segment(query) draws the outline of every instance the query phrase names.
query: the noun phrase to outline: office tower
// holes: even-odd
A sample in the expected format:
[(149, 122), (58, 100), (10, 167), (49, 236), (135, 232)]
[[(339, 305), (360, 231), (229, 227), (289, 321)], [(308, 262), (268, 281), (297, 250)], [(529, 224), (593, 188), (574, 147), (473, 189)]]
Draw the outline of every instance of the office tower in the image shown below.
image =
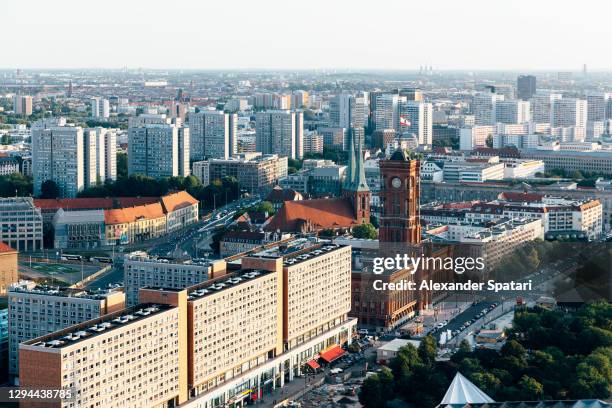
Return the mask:
[(412, 133), (416, 135), (419, 145), (432, 146), (432, 122), (433, 108), (431, 103), (427, 103), (420, 101), (408, 100), (406, 101), (401, 101), (398, 106), (399, 110), (397, 128), (400, 133)]
[(259, 153), (244, 153), (228, 159), (213, 159), (209, 160), (209, 180), (221, 179), (227, 176), (232, 176), (236, 178), (241, 189), (245, 189), (251, 194), (267, 194), (278, 182), (278, 181), (287, 177), (288, 161), (287, 157), (276, 155), (262, 155)]
[(170, 123), (169, 119), (164, 115), (141, 115), (130, 122), (130, 126), (128, 130), (128, 174), (141, 174), (156, 178), (160, 178), (189, 175), (189, 128), (179, 125)]
[(54, 181), (59, 188), (61, 197), (76, 197), (77, 193), (85, 187), (84, 161), (84, 136), (82, 127), (66, 126), (64, 118), (53, 118), (39, 121), (32, 125), (32, 159), (34, 186), (34, 195), (40, 195), (42, 184), (48, 180)]
[(303, 111), (295, 111), (295, 154), (297, 159), (302, 159), (304, 154), (304, 118)]
[(13, 98), (13, 110), (16, 115), (29, 116), (32, 114), (32, 97), (25, 95), (15, 95)]
[(276, 154), (294, 159), (297, 157), (296, 150), (297, 141), (296, 132), (296, 113), (288, 110), (271, 110), (273, 111), (258, 112), (256, 115), (256, 150), (264, 154)]
[(598, 92), (600, 93), (589, 93), (586, 95), (587, 107), (587, 116), (588, 122), (602, 122), (606, 120), (607, 116), (607, 110), (609, 105), (612, 98), (612, 93)]
[(562, 98), (553, 101), (551, 109), (551, 128), (560, 127), (578, 127), (586, 129), (587, 115), (587, 101), (574, 98)]
[(91, 98), (91, 114), (92, 118), (99, 119), (108, 119), (110, 116), (110, 107), (109, 100), (97, 97)]
[(40, 209), (35, 206), (32, 197), (11, 197), (9, 198), (0, 198), (0, 241), (19, 251), (34, 251), (42, 249), (43, 245), (43, 218)]
[(562, 98), (562, 94), (550, 93), (535, 93), (531, 99), (532, 121), (537, 124), (542, 123), (551, 123), (552, 106), (553, 102)]
[(123, 309), (125, 305), (125, 295), (119, 290), (112, 290), (101, 292), (91, 292), (81, 289), (61, 288), (39, 285), (32, 281), (21, 281), (9, 288), (9, 372), (12, 377), (17, 376), (19, 372), (19, 343), (61, 330), (69, 326), (94, 319), (109, 313)]
[(205, 110), (198, 113), (190, 114), (189, 119), (190, 138), (191, 144), (190, 152), (191, 160), (198, 161), (211, 158), (228, 158), (233, 155), (236, 151), (237, 115), (224, 113), (223, 111), (211, 110)]
[(0, 296), (7, 297), (8, 287), (18, 281), (18, 251), (6, 244), (0, 241)]
[(529, 101), (517, 100), (505, 100), (501, 101), (497, 101), (495, 105), (495, 123), (518, 124), (526, 123), (530, 121), (531, 117), (530, 105)]
[(374, 124), (375, 130), (393, 129), (398, 130), (397, 127), (399, 122), (398, 107), (400, 97), (396, 94), (383, 94), (376, 97), (374, 116)]
[(291, 107), (295, 109), (297, 109), (306, 108), (310, 106), (309, 103), (309, 94), (307, 91), (301, 90), (296, 90), (292, 92)]
[(496, 117), (496, 102), (504, 100), (504, 95), (493, 93), (482, 93), (475, 95), (472, 104), (472, 111), (474, 115), (476, 125), (494, 125)]
[(243, 98), (232, 98), (226, 102), (224, 106), (224, 110), (233, 113), (246, 110), (248, 107), (248, 100)]
[(521, 75), (517, 77), (517, 97), (522, 100), (527, 101), (531, 99), (536, 92), (536, 77), (532, 75)]

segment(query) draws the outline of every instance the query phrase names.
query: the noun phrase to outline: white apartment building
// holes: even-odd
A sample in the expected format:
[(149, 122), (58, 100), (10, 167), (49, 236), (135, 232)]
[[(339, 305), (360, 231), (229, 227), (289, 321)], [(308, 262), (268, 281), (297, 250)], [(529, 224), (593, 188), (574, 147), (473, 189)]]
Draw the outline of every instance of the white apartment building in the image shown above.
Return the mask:
[(288, 110), (271, 110), (273, 111), (258, 112), (256, 115), (256, 150), (264, 154), (276, 154), (294, 159), (300, 158), (303, 151), (303, 112), (296, 112)]
[(554, 102), (561, 99), (563, 95), (556, 93), (537, 93), (530, 99), (531, 105), (531, 111), (532, 121), (539, 124), (542, 123), (551, 123), (552, 110), (552, 106)]
[(156, 178), (162, 178), (176, 176), (186, 176), (190, 174), (189, 162), (190, 158), (190, 133), (188, 128), (178, 124), (174, 124), (164, 115), (142, 115), (130, 122), (128, 133), (128, 175), (141, 174)]
[(587, 101), (574, 98), (560, 98), (552, 101), (551, 112), (551, 128), (560, 127), (578, 127), (586, 129), (588, 111), (587, 110)]
[(398, 106), (399, 110), (398, 119), (403, 118), (408, 121), (410, 125), (408, 126), (398, 123), (396, 129), (402, 133), (406, 132), (410, 133), (414, 133), (417, 137), (419, 145), (431, 146), (433, 139), (433, 122), (432, 118), (433, 114), (433, 109), (432, 104), (421, 101), (416, 101), (409, 100), (405, 101), (401, 101)]
[(586, 94), (587, 110), (587, 116), (588, 122), (604, 122), (608, 117), (608, 111), (612, 97), (612, 93), (602, 92), (597, 92), (595, 93), (591, 92)]
[[(95, 168), (95, 163), (87, 162), (85, 156), (86, 146), (82, 127), (66, 126), (64, 118), (53, 119), (46, 119), (35, 123), (32, 127), (32, 159), (34, 186), (34, 195), (40, 195), (42, 184), (48, 180), (52, 180), (58, 185), (61, 197), (76, 197), (77, 193), (85, 187), (85, 165), (90, 170)], [(92, 154), (95, 159), (95, 152), (87, 146), (90, 160)]]
[(472, 104), (472, 111), (474, 115), (476, 125), (484, 125), (491, 126), (495, 124), (496, 120), (496, 103), (504, 100), (504, 95), (492, 93), (480, 93), (474, 96)]
[(91, 114), (92, 118), (99, 119), (108, 119), (110, 116), (110, 107), (109, 100), (97, 97), (91, 98)]
[(212, 110), (204, 110), (197, 113), (189, 114), (190, 144), (190, 154), (191, 160), (199, 161), (211, 158), (228, 158), (237, 153), (237, 123), (238, 119), (236, 114), (227, 114), (222, 111)]
[(495, 119), (496, 123), (515, 124), (521, 124), (529, 122), (531, 119), (530, 105), (529, 101), (515, 100), (503, 100), (495, 102)]
[(399, 111), (398, 107), (400, 100), (405, 101), (406, 97), (401, 97), (396, 94), (383, 94), (375, 97), (375, 109), (373, 113), (374, 119), (375, 130), (395, 129), (396, 131), (399, 123)]
[(100, 317), (108, 313), (123, 309), (125, 305), (125, 296), (121, 291), (113, 290), (101, 292), (92, 292), (78, 289), (61, 288), (37, 285), (34, 281), (20, 281), (9, 288), (8, 298), (9, 318), (9, 372), (13, 377), (19, 374), (19, 343), (39, 337), (62, 329), (69, 326)]

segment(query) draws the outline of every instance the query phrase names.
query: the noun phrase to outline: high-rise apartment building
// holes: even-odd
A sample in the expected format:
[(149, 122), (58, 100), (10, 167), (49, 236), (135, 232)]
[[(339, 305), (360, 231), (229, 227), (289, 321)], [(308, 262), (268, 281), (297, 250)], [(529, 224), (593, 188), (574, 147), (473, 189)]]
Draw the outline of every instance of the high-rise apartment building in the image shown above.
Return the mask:
[[(85, 140), (85, 145), (91, 145), (89, 148), (85, 147), (86, 162), (89, 149), (95, 150), (95, 156), (91, 158), (91, 165), (95, 166), (93, 179), (94, 183), (98, 182), (102, 183), (107, 180), (116, 180), (117, 176), (116, 160), (117, 138), (117, 134), (115, 129), (111, 129), (101, 127), (89, 128), (84, 130)], [(85, 168), (87, 172), (88, 167)], [(86, 175), (86, 180), (88, 179)]]
[(32, 127), (32, 159), (34, 186), (34, 195), (40, 195), (42, 184), (48, 180), (54, 181), (59, 188), (61, 197), (76, 197), (77, 193), (85, 187), (85, 145), (83, 128), (75, 126), (66, 126), (64, 118), (53, 118), (36, 122)]
[(562, 98), (553, 101), (551, 109), (551, 128), (560, 127), (577, 127), (586, 129), (588, 115), (587, 108), (587, 101), (574, 98)]
[[(227, 274), (184, 289), (142, 288), (139, 294), (140, 305), (20, 344), (20, 380), (23, 387), (54, 388), (73, 387), (81, 405), (157, 407), (171, 405), (191, 408), (254, 403), (272, 390), (320, 365), (317, 361), (329, 363), (344, 355), (341, 345), (351, 339), (357, 320), (347, 317), (351, 307), (351, 250), (349, 246), (299, 239), (231, 259), (238, 267)], [(107, 383), (97, 385), (97, 377)]]
[(43, 218), (40, 209), (35, 206), (32, 197), (11, 197), (9, 198), (0, 198), (0, 241), (19, 251), (34, 251), (42, 249), (43, 245)]
[(472, 104), (472, 111), (474, 115), (476, 125), (494, 125), (496, 118), (496, 103), (504, 100), (504, 95), (493, 93), (481, 93), (474, 96)]
[(495, 123), (517, 124), (528, 123), (531, 119), (530, 102), (522, 100), (503, 100), (501, 101), (497, 101), (495, 105)]
[(190, 114), (189, 117), (190, 139), (190, 152), (191, 160), (198, 161), (213, 158), (221, 158), (225, 159), (230, 157), (236, 153), (237, 137), (237, 115), (224, 113), (223, 111), (211, 110), (203, 110), (198, 113)]
[(532, 121), (537, 124), (546, 123), (551, 123), (552, 106), (554, 102), (562, 98), (562, 94), (552, 93), (535, 93), (531, 99)]
[(517, 98), (528, 102), (536, 92), (536, 77), (532, 75), (521, 75), (517, 77)]
[(125, 295), (120, 291), (112, 290), (101, 292), (94, 292), (77, 289), (51, 287), (39, 285), (32, 281), (22, 281), (9, 287), (8, 301), (9, 315), (9, 373), (13, 376), (17, 376), (19, 372), (19, 343), (39, 337), (62, 329), (69, 326), (97, 318), (106, 314), (120, 310), (125, 307)]
[(271, 110), (273, 111), (258, 112), (256, 115), (256, 145), (257, 151), (266, 154), (276, 154), (294, 159), (301, 157), (299, 152), (303, 150), (303, 112), (297, 112), (286, 110)]
[(128, 174), (141, 174), (156, 178), (160, 178), (176, 176), (187, 176), (190, 172), (189, 162), (190, 156), (190, 133), (188, 128), (176, 123), (171, 123), (165, 115), (143, 115), (130, 122), (128, 133)]
[(375, 106), (375, 110), (373, 113), (374, 124), (375, 130), (394, 129), (396, 130), (399, 122), (398, 105), (400, 101), (400, 97), (396, 94), (382, 94), (374, 97), (376, 98)]
[(407, 100), (400, 102), (398, 106), (399, 110), (397, 128), (400, 133), (412, 133), (416, 135), (419, 145), (431, 146), (432, 142), (433, 124), (432, 120), (433, 110), (432, 104), (420, 101)]
[(109, 100), (103, 98), (95, 97), (91, 99), (91, 114), (92, 118), (99, 119), (108, 119), (110, 116), (110, 107)]
[(607, 118), (607, 111), (609, 106), (612, 99), (612, 93), (601, 92), (597, 93), (589, 93), (586, 95), (587, 107), (587, 116), (588, 122), (604, 122)]
[(13, 110), (16, 115), (29, 116), (32, 114), (32, 97), (25, 95), (15, 95), (13, 98)]

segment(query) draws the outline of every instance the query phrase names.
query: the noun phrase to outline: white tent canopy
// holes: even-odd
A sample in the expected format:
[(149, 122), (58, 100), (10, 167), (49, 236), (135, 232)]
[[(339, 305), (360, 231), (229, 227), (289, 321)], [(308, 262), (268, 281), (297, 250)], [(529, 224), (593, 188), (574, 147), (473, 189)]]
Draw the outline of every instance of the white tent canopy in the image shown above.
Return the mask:
[(477, 387), (459, 372), (458, 371), (442, 400), (440, 404), (442, 406), (454, 404), (467, 404), (490, 403), (496, 402)]

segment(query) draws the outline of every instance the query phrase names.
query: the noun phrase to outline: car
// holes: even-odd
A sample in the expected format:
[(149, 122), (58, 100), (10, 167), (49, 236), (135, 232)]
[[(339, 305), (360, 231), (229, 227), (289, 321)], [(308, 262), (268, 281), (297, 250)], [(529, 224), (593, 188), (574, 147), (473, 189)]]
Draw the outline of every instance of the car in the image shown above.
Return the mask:
[(368, 335), (369, 333), (368, 329), (358, 329), (358, 334), (363, 335)]

